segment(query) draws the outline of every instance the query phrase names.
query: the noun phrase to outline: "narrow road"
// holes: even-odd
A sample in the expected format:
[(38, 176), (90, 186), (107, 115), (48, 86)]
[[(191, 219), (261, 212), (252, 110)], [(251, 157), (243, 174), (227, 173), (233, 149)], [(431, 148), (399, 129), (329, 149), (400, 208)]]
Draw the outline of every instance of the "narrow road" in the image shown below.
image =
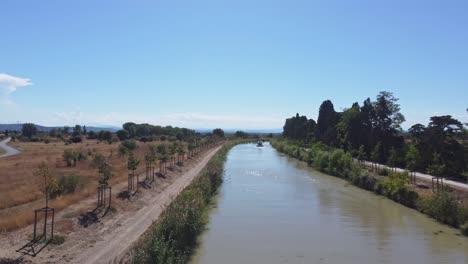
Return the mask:
[(0, 155), (0, 158), (16, 155), (20, 153), (21, 152), (16, 149), (7, 145), (7, 144), (11, 139), (12, 138), (8, 138), (0, 142), (0, 148), (2, 148), (5, 152), (4, 154)]
[[(468, 191), (468, 184), (454, 181), (450, 180), (448, 180), (444, 178), (444, 184), (457, 189), (465, 191)], [(426, 180), (430, 182), (434, 176), (427, 174), (416, 172), (415, 174), (416, 178)], [(372, 166), (372, 162), (366, 161), (365, 160), (364, 164), (369, 167)], [(385, 165), (379, 164), (377, 165), (381, 168), (386, 168), (390, 169), (391, 168)], [(406, 170), (399, 168), (395, 168), (397, 172), (402, 172), (406, 171)]]

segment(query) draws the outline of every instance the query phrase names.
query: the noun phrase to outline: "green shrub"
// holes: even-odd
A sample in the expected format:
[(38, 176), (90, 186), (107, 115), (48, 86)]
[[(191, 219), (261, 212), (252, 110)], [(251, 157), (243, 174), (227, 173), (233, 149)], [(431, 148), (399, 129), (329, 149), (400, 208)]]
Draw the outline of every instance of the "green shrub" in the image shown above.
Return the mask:
[(80, 182), (80, 177), (75, 175), (64, 175), (60, 177), (59, 176), (58, 183), (61, 188), (61, 194), (70, 194), (75, 192)]
[(54, 237), (50, 239), (50, 243), (54, 245), (60, 245), (64, 243), (65, 241), (65, 237), (57, 234), (53, 236)]
[(380, 169), (378, 173), (379, 175), (383, 176), (387, 176), (391, 174), (390, 170), (388, 168), (384, 167), (385, 168)]
[(137, 147), (137, 142), (135, 140), (131, 139), (132, 140), (126, 140), (121, 143), (121, 145), (132, 151), (136, 149)]
[(465, 222), (461, 227), (461, 231), (463, 235), (468, 236), (468, 222)]
[(436, 193), (430, 197), (427, 201), (423, 201), (420, 205), (423, 212), (429, 215), (439, 221), (446, 224), (456, 227), (460, 225), (464, 217), (463, 214), (463, 210), (454, 194), (446, 190), (443, 190)]

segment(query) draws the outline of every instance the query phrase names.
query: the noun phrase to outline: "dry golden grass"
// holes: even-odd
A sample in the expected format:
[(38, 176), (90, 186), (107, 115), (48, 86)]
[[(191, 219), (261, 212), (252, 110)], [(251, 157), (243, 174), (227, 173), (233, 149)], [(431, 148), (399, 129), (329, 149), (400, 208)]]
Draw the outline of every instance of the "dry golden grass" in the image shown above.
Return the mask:
[[(108, 158), (115, 176), (111, 180), (111, 185), (126, 180), (127, 176), (127, 157), (123, 157), (118, 154), (119, 143), (110, 144), (102, 143), (92, 140), (87, 140), (82, 143), (66, 145), (62, 142), (41, 143), (23, 142), (11, 142), (12, 147), (20, 149), (22, 154), (0, 159), (0, 231), (9, 231), (32, 223), (34, 219), (33, 209), (44, 207), (43, 196), (38, 187), (39, 178), (33, 175), (36, 168), (42, 161), (46, 162), (56, 177), (63, 175), (77, 175), (85, 185), (73, 194), (63, 196), (51, 201), (50, 206), (55, 208), (58, 212), (64, 208), (88, 196), (96, 193), (98, 172), (90, 165), (94, 154), (99, 153)], [(79, 150), (87, 156), (87, 160), (78, 162), (76, 167), (67, 167), (62, 158), (63, 151), (67, 149)], [(134, 153), (140, 160), (139, 173), (144, 173), (144, 155), (148, 148), (147, 145), (156, 143), (144, 143), (138, 142), (138, 147)]]

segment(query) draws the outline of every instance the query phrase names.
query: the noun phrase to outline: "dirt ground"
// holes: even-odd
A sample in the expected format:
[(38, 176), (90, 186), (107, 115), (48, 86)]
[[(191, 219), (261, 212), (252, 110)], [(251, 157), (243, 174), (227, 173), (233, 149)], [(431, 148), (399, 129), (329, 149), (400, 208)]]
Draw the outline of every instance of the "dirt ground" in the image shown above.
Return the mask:
[[(20, 150), (21, 154), (0, 159), (0, 231), (9, 231), (32, 223), (33, 219), (32, 209), (44, 207), (43, 196), (39, 190), (38, 183), (39, 179), (32, 174), (41, 162), (46, 162), (53, 172), (54, 176), (74, 175), (79, 176), (80, 181), (76, 193), (64, 196), (52, 201), (52, 206), (60, 210), (78, 201), (96, 193), (98, 171), (91, 166), (92, 159), (97, 152), (108, 158), (115, 176), (110, 181), (112, 185), (126, 180), (128, 172), (127, 167), (127, 157), (119, 155), (118, 151), (119, 143), (109, 144), (95, 140), (86, 140), (82, 143), (65, 145), (64, 142), (51, 142), (47, 144), (40, 142), (11, 142), (10, 145)], [(83, 152), (87, 159), (77, 163), (75, 167), (68, 167), (61, 156), (66, 149)], [(144, 156), (149, 144), (159, 144), (159, 142), (143, 143), (138, 141), (138, 147), (134, 152), (136, 157), (140, 159), (140, 169), (137, 173), (142, 173), (144, 169)]]
[[(127, 181), (112, 187), (113, 197), (111, 210), (98, 212), (91, 211), (96, 207), (96, 197), (90, 197), (64, 209), (56, 217), (56, 234), (65, 237), (65, 242), (60, 245), (47, 245), (36, 257), (32, 257), (14, 252), (27, 243), (31, 236), (33, 229), (32, 225), (12, 232), (2, 234), (0, 241), (0, 262), (8, 260), (20, 260), (20, 263), (105, 263), (125, 261), (121, 260), (132, 246), (138, 239), (159, 216), (163, 210), (193, 179), (203, 168), (220, 147), (216, 147), (205, 152), (192, 159), (185, 162), (184, 166), (176, 166), (174, 170), (169, 170), (165, 177), (159, 177), (150, 185), (143, 187), (133, 196), (127, 197), (122, 195), (127, 186)], [(83, 218), (90, 215), (94, 217)], [(89, 221), (81, 221), (85, 218)]]

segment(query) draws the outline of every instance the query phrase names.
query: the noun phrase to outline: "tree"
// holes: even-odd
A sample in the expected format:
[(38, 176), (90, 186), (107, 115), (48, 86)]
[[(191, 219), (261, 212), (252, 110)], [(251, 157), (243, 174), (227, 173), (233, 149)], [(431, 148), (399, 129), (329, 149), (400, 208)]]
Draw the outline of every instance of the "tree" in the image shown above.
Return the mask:
[(286, 119), (285, 124), (283, 127), (283, 136), (290, 139), (303, 141), (307, 143), (311, 142), (315, 138), (316, 123), (313, 119), (309, 119), (305, 116), (300, 116), (298, 112), (296, 115), (290, 118)]
[(62, 156), (63, 159), (66, 163), (68, 167), (75, 167), (78, 159), (78, 153), (70, 149), (65, 149)]
[(400, 107), (398, 103), (397, 103), (399, 99), (394, 97), (392, 92), (382, 91), (377, 95), (377, 100), (374, 105), (375, 112), (376, 118), (376, 127), (381, 131), (388, 131), (401, 130), (401, 124), (405, 121), (405, 117), (400, 113)]
[(426, 128), (422, 124), (417, 124), (411, 127), (409, 131), (421, 157), (421, 168), (429, 168), (434, 160), (434, 153), (438, 153), (441, 162), (446, 165), (443, 172), (451, 176), (457, 176), (461, 175), (466, 167), (467, 162), (465, 159), (465, 155), (464, 147), (459, 141), (458, 137), (461, 132), (463, 127), (462, 123), (448, 115), (443, 116), (434, 116), (430, 118), (430, 122)]
[(376, 162), (377, 163), (381, 163), (382, 161), (382, 146), (381, 142), (378, 142), (375, 146), (371, 154), (371, 158), (374, 164), (373, 163), (373, 168), (375, 164), (376, 168), (377, 166)]
[(177, 147), (178, 159), (178, 164), (181, 165), (183, 164), (183, 160), (186, 152), (186, 150), (183, 144), (179, 144), (178, 149)]
[(166, 164), (169, 158), (168, 150), (166, 144), (159, 144), (158, 146), (157, 144), (157, 149), (158, 157), (160, 161), (160, 172), (161, 174), (165, 174), (166, 170)]
[[(444, 172), (446, 167), (442, 160), (441, 155), (438, 153), (434, 152), (433, 155), (433, 159), (431, 164), (427, 169), (428, 173), (431, 175), (435, 176), (437, 184), (437, 190), (439, 190), (439, 181)], [(434, 187), (433, 185), (433, 189), (434, 191)]]
[(360, 145), (357, 155), (357, 158), (360, 163), (362, 163), (366, 158), (366, 154), (364, 145)]
[(360, 144), (365, 146), (367, 154), (371, 152), (371, 147), (376, 144), (375, 138), (374, 137), (375, 111), (373, 104), (369, 97), (363, 103), (363, 105), (360, 109), (360, 115), (361, 131)]
[(103, 141), (107, 141), (110, 145), (112, 142), (112, 133), (109, 131), (107, 131), (101, 130), (98, 135), (99, 140)]
[(408, 150), (405, 157), (406, 165), (406, 169), (409, 171), (410, 177), (411, 178), (413, 182), (415, 182), (415, 178), (413, 178), (414, 171), (415, 171), (419, 163), (420, 157), (420, 155), (418, 149), (412, 144), (410, 144), (408, 148)]
[(235, 136), (238, 138), (248, 138), (249, 136), (249, 134), (243, 131), (236, 131)]
[(319, 109), (319, 115), (317, 120), (316, 139), (328, 145), (336, 145), (336, 139), (337, 135), (336, 128), (339, 118), (334, 108), (333, 103), (329, 100), (325, 100), (321, 105)]
[(37, 127), (32, 123), (24, 123), (22, 126), (22, 135), (30, 139), (37, 134)]
[(118, 138), (119, 138), (120, 141), (123, 141), (129, 139), (130, 134), (129, 134), (128, 130), (118, 130), (116, 133)]
[(396, 150), (392, 147), (389, 154), (389, 159), (388, 159), (391, 170), (393, 171), (396, 166), (396, 165), (398, 161), (398, 154)]
[(223, 130), (219, 128), (217, 128), (213, 130), (212, 133), (215, 136), (222, 138), (224, 138), (225, 134)]
[(338, 141), (345, 151), (350, 151), (348, 150), (356, 149), (362, 145), (360, 137), (361, 137), (361, 118), (359, 105), (356, 102), (351, 108), (344, 111), (337, 125), (336, 126)]
[(72, 135), (76, 137), (77, 136), (81, 135), (82, 134), (82, 130), (81, 126), (77, 124), (73, 129)]
[(60, 190), (60, 188), (55, 178), (52, 177), (52, 173), (49, 168), (47, 164), (43, 161), (37, 168), (35, 172), (34, 173), (35, 176), (39, 178), (39, 187), (40, 191), (44, 194), (45, 198), (45, 206), (47, 209), (48, 205), (48, 203), (51, 194), (55, 193)]
[(140, 162), (140, 160), (135, 157), (133, 153), (134, 152), (130, 152), (128, 159), (128, 163), (127, 166), (128, 170), (132, 171), (133, 176), (135, 173), (135, 169), (136, 171)]
[(109, 184), (109, 179), (113, 177), (112, 168), (105, 158), (104, 156), (100, 155), (98, 159), (97, 157), (97, 166), (99, 174), (98, 182), (100, 186), (105, 187), (107, 187)]
[(171, 161), (171, 168), (173, 168), (175, 164), (175, 160), (174, 155), (177, 153), (178, 143), (177, 141), (173, 142), (169, 147), (169, 154)]

